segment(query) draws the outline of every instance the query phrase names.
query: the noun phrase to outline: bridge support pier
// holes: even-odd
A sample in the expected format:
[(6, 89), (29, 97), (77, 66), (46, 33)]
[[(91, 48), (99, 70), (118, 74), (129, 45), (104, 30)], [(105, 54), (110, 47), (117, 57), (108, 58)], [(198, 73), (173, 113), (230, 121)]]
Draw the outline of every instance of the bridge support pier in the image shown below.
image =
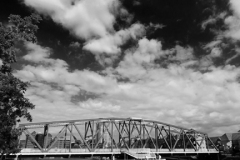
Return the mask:
[(111, 160), (115, 160), (115, 155), (113, 153), (111, 156)]
[(16, 158), (15, 156), (14, 160), (18, 160), (18, 155), (16, 155)]
[(160, 160), (161, 159), (161, 155), (159, 154), (157, 154), (156, 157), (156, 159)]

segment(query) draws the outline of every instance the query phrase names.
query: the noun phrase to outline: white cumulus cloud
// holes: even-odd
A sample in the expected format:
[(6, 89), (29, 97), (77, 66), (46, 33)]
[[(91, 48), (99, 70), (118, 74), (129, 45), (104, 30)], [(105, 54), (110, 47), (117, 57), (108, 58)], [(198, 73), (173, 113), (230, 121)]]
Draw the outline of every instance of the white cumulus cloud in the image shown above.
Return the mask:
[[(128, 12), (122, 8), (120, 3), (116, 0), (83, 0), (79, 1), (49, 0), (25, 0), (25, 4), (34, 8), (41, 13), (50, 16), (55, 22), (60, 24), (72, 32), (76, 36), (85, 40), (84, 49), (92, 52), (100, 63), (106, 63), (110, 64), (121, 54), (121, 45), (125, 44), (128, 40), (133, 39), (138, 42), (136, 46), (130, 48), (122, 54), (123, 58), (115, 67), (110, 67), (105, 69), (102, 74), (88, 70), (77, 70), (69, 71), (68, 64), (63, 60), (50, 58), (51, 49), (27, 42), (26, 46), (28, 53), (22, 58), (33, 63), (26, 65), (15, 73), (16, 76), (24, 80), (32, 82), (32, 85), (27, 92), (27, 97), (37, 106), (36, 110), (32, 111), (34, 117), (39, 121), (43, 120), (46, 115), (51, 113), (51, 116), (59, 120), (63, 119), (78, 119), (80, 114), (88, 118), (112, 116), (125, 117), (139, 117), (167, 122), (168, 123), (204, 131), (213, 134), (227, 132), (230, 128), (236, 129), (240, 119), (240, 113), (239, 109), (240, 103), (240, 89), (239, 78), (240, 68), (230, 65), (221, 66), (217, 67), (213, 65), (213, 59), (223, 55), (220, 44), (222, 39), (217, 39), (205, 46), (205, 49), (208, 49), (210, 54), (199, 59), (194, 56), (194, 50), (190, 47), (183, 47), (178, 45), (169, 50), (163, 50), (161, 41), (144, 37), (145, 28), (142, 24), (136, 23), (129, 27), (115, 31), (113, 28), (117, 14), (123, 14), (127, 16)], [(240, 13), (239, 9), (240, 3), (238, 0), (231, 0), (231, 5), (234, 15), (226, 18), (223, 12), (218, 18), (225, 18), (225, 23), (229, 26), (229, 30), (223, 34), (234, 39), (239, 40), (240, 36), (239, 23)], [(203, 30), (208, 24), (215, 23), (214, 17), (210, 17), (209, 21), (203, 23)], [(166, 60), (167, 63), (163, 68), (162, 63)], [(63, 118), (62, 113), (68, 114)], [(90, 93), (96, 97), (89, 97)], [(131, 21), (130, 17), (127, 21)]]
[(240, 26), (240, 2), (237, 0), (230, 0), (230, 5), (233, 12), (233, 15), (232, 16), (228, 16), (225, 20), (225, 25), (226, 23), (229, 27), (229, 30), (226, 31), (225, 36), (230, 37), (234, 39), (239, 40), (240, 38), (240, 28), (239, 30)]
[(119, 2), (115, 0), (90, 0), (92, 1), (86, 0), (77, 1), (69, 0), (68, 1), (62, 0), (24, 0), (26, 5), (32, 7), (41, 13), (50, 16), (56, 23), (60, 24), (71, 31), (72, 33), (81, 38), (85, 39), (89, 39), (93, 37), (103, 37), (111, 31), (113, 31), (113, 25), (115, 21), (115, 15), (114, 11), (117, 11), (119, 6)]
[[(170, 64), (164, 68), (157, 64), (155, 60), (172, 53), (162, 50), (161, 42), (154, 40), (149, 40), (143, 37), (139, 42), (137, 47), (129, 50), (118, 67), (107, 70), (105, 76), (95, 72), (87, 70), (79, 70), (69, 71), (67, 63), (62, 60), (50, 58), (50, 49), (31, 44), (26, 45), (28, 53), (25, 57), (26, 60), (35, 62), (32, 64), (24, 65), (22, 69), (16, 71), (15, 76), (32, 83), (27, 91), (26, 96), (36, 105), (36, 109), (31, 112), (35, 121), (44, 121), (45, 117), (51, 113), (50, 120), (79, 119), (80, 114), (82, 118), (107, 117), (131, 117), (133, 116), (157, 120), (189, 128), (192, 128), (213, 134), (227, 132), (229, 128), (225, 125), (235, 128), (240, 119), (240, 115), (239, 106), (240, 86), (238, 81), (240, 69), (234, 66), (228, 65), (224, 67), (219, 67), (209, 66), (208, 71), (203, 73), (185, 65), (186, 61), (192, 61), (191, 48), (175, 47), (175, 58), (179, 60), (180, 64)], [(33, 58), (37, 52), (41, 60), (38, 61)], [(118, 81), (118, 77), (127, 78), (127, 81)], [(188, 57), (182, 56), (184, 51)], [(88, 96), (92, 94), (96, 96)]]
[(135, 39), (144, 35), (145, 30), (143, 25), (139, 24), (133, 24), (130, 28), (116, 32), (115, 34), (109, 34), (99, 39), (95, 39), (91, 40), (85, 44), (84, 49), (89, 50), (95, 54), (104, 53), (111, 55), (112, 54), (118, 54), (121, 50), (120, 46), (126, 43), (126, 41), (130, 39), (130, 38)]

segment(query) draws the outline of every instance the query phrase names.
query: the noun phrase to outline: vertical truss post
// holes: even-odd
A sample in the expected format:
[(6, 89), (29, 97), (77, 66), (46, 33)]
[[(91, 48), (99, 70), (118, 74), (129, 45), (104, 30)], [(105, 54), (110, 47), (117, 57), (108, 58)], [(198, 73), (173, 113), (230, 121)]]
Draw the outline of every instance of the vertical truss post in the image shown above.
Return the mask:
[(156, 148), (156, 152), (158, 152), (158, 128), (156, 127), (158, 127), (156, 123), (155, 126), (155, 136)]
[(29, 135), (26, 134), (25, 147), (26, 149), (27, 147), (27, 143), (29, 139)]
[(113, 136), (114, 138), (113, 133), (113, 121), (112, 120), (110, 121), (111, 125), (111, 152), (113, 152)]
[(193, 143), (196, 147), (196, 151), (197, 149), (197, 145), (196, 138), (196, 134), (194, 130), (194, 139)]
[(94, 121), (92, 121), (93, 125), (92, 123), (92, 150), (94, 146), (94, 129), (95, 125), (94, 127)]
[(182, 131), (183, 140), (184, 152), (185, 152), (186, 147), (185, 142), (185, 138), (183, 130)]
[(104, 149), (104, 145), (106, 140), (104, 136), (105, 132), (105, 122), (102, 122), (103, 125), (102, 130), (102, 135), (100, 137), (102, 138), (99, 138), (103, 140), (103, 147)]
[(140, 147), (142, 148), (143, 147), (142, 140), (142, 125), (140, 120), (140, 129), (139, 127), (140, 133)]
[(206, 137), (206, 135), (204, 135), (204, 138), (206, 143), (206, 147), (209, 152), (209, 146), (208, 141)]
[(73, 126), (71, 122), (70, 127), (71, 125), (70, 134), (70, 139), (69, 152), (71, 152), (71, 148), (72, 138), (73, 133), (72, 135), (72, 126)]
[[(120, 131), (118, 136), (119, 138), (118, 144), (119, 143), (121, 147), (121, 140)], [(119, 127), (119, 130), (121, 130), (121, 122), (118, 123)], [(116, 124), (115, 123), (115, 125), (116, 125)], [(116, 128), (117, 128), (117, 127), (116, 126)]]
[(143, 137), (144, 143), (146, 141), (145, 136), (145, 124), (142, 125), (143, 133)]
[(64, 143), (64, 148), (66, 148), (66, 142), (67, 138), (66, 140), (67, 134), (68, 123), (65, 128)]
[(171, 152), (172, 150), (172, 143), (171, 130), (169, 125), (169, 137)]
[(93, 135), (93, 129), (92, 125), (93, 121), (89, 121), (89, 125), (91, 130), (91, 135)]
[(43, 150), (46, 150), (48, 143), (48, 135), (49, 127), (47, 123), (44, 127), (44, 139)]
[(89, 125), (88, 122), (85, 122), (85, 128), (84, 139), (86, 139)]
[(145, 124), (141, 127), (143, 127), (143, 133), (144, 141), (142, 149), (143, 147), (144, 149), (147, 142), (149, 140), (145, 138), (145, 132), (146, 128)]
[(129, 125), (128, 123), (129, 127), (128, 125), (129, 129), (127, 130), (129, 130), (128, 134), (129, 142), (129, 146), (131, 149), (131, 131), (130, 133), (131, 129), (131, 122), (130, 124), (131, 120), (129, 120)]
[(93, 134), (94, 130), (94, 126), (92, 125), (94, 125), (94, 121), (89, 121), (89, 125), (91, 133), (92, 138), (91, 139), (90, 143), (92, 148), (93, 148), (93, 136), (94, 132)]

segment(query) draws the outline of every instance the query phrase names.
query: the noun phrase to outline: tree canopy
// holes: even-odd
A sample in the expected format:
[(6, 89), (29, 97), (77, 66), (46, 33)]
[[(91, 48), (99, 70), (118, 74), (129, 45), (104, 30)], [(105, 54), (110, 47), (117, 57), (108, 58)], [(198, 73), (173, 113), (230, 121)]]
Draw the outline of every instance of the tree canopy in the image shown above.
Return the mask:
[(0, 122), (0, 148), (1, 158), (3, 158), (3, 155), (13, 153), (19, 152), (18, 145), (18, 138), (21, 132), (15, 127), (17, 123), (21, 121), (21, 118), (25, 118), (29, 121), (32, 121), (32, 118), (29, 112), (30, 109), (34, 109), (34, 105), (28, 99), (24, 97), (25, 92), (30, 83), (24, 82), (17, 78), (13, 74), (13, 70), (11, 64), (16, 62), (16, 54), (18, 50), (16, 46), (17, 43), (21, 43), (26, 41), (35, 43), (37, 40), (35, 34), (38, 29), (37, 23), (39, 23), (41, 19), (40, 15), (35, 14), (31, 14), (33, 15), (22, 18), (18, 15), (9, 15), (9, 22), (6, 24), (0, 22)]

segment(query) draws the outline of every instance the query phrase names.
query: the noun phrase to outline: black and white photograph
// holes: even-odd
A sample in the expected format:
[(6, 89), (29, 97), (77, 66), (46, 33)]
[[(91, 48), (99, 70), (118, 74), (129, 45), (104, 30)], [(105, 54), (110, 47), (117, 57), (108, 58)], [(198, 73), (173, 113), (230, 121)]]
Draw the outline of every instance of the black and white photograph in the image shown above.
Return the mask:
[(0, 160), (150, 160), (240, 160), (240, 0), (0, 0)]

